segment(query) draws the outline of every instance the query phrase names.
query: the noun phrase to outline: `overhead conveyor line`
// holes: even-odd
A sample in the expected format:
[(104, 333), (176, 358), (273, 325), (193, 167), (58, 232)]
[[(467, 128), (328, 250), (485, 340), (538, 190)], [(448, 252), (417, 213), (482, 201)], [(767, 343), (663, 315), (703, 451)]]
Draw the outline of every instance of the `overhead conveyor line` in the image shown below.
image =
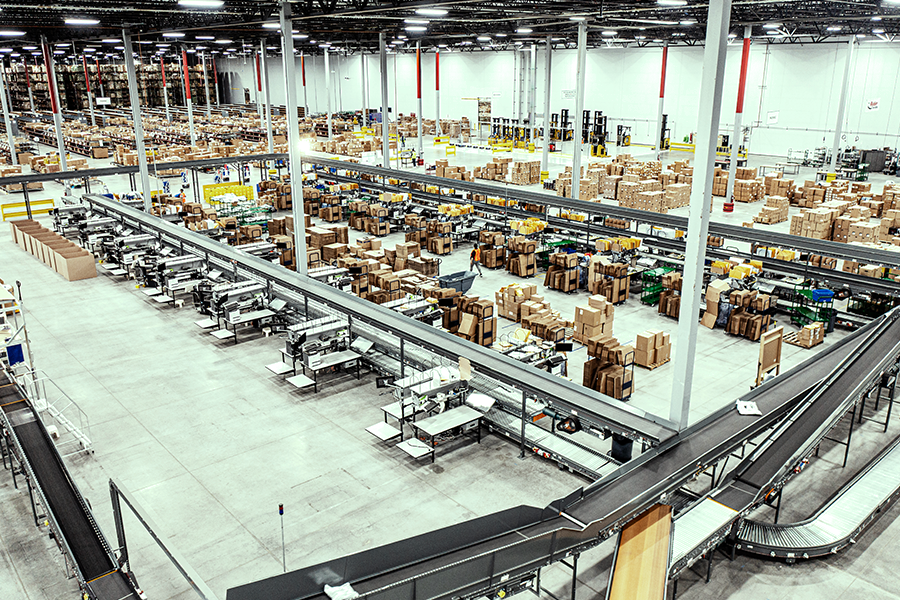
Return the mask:
[(33, 487), (47, 513), (46, 518), (68, 561), (72, 560), (71, 568), (82, 586), (96, 600), (124, 600), (138, 598), (127, 576), (119, 570), (115, 557), (94, 519), (90, 510), (65, 466), (50, 436), (30, 402), (6, 373), (0, 371), (0, 418), (4, 427), (11, 433), (16, 455), (27, 473), (29, 485)]
[(355, 322), (362, 323), (424, 348), (437, 355), (456, 361), (461, 356), (469, 359), (475, 372), (494, 379), (567, 412), (574, 411), (583, 419), (640, 442), (655, 445), (674, 435), (674, 430), (667, 420), (606, 397), (582, 386), (521, 363), (487, 348), (476, 345), (380, 306), (256, 257), (242, 253), (233, 248), (210, 240), (201, 234), (174, 225), (106, 197), (87, 195), (83, 199), (90, 203), (95, 211), (124, 221), (144, 232), (154, 232), (173, 245), (228, 262), (264, 280), (326, 305), (347, 315)]
[[(404, 598), (423, 600), (477, 597), (513, 587), (548, 564), (593, 547), (640, 514), (681, 488), (685, 483), (779, 421), (869, 336), (874, 335), (881, 318), (780, 376), (745, 395), (743, 399), (756, 401), (764, 416), (749, 420), (728, 406), (626, 464), (598, 482), (554, 502), (544, 510), (521, 506), (527, 525), (480, 532), (478, 523), (503, 519), (503, 512), (368, 551), (355, 554), (228, 590), (228, 600), (325, 600), (323, 585), (350, 582), (362, 597), (373, 599)], [(900, 328), (891, 328), (882, 335), (899, 337)], [(875, 364), (874, 350), (869, 348), (866, 356)]]

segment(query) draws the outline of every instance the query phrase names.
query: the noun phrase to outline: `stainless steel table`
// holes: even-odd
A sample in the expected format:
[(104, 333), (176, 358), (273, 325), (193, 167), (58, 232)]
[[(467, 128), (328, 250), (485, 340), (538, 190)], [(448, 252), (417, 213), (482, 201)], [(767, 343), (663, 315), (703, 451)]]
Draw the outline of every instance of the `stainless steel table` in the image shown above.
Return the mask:
[(321, 356), (321, 360), (314, 365), (311, 365), (306, 362), (302, 363), (305, 372), (307, 369), (313, 373), (314, 390), (317, 394), (317, 380), (318, 372), (330, 368), (343, 366), (356, 361), (356, 374), (358, 381), (360, 378), (360, 363), (362, 356), (358, 353), (352, 350), (343, 350), (345, 351), (335, 352)]
[[(476, 429), (478, 444), (481, 440), (481, 421), (483, 417), (482, 413), (466, 405), (458, 407), (419, 421), (409, 423), (416, 432), (420, 431), (429, 437), (430, 454), (433, 462), (435, 461), (434, 438), (457, 428), (462, 428), (474, 422), (477, 423)], [(424, 456), (419, 445), (412, 444), (409, 451), (406, 447), (402, 449), (416, 458)], [(414, 441), (419, 437), (417, 432), (415, 439), (409, 441)], [(416, 452), (410, 452), (413, 448)]]

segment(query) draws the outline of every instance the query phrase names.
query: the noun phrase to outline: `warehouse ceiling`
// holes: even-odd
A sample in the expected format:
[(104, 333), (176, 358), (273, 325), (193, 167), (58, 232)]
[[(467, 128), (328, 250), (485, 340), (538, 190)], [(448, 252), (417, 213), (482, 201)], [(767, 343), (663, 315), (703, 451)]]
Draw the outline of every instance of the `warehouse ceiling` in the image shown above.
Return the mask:
[[(589, 47), (692, 45), (703, 44), (708, 0), (617, 0), (564, 2), (552, 0), (422, 0), (386, 2), (382, 0), (302, 0), (291, 2), (295, 47), (307, 53), (322, 52), (326, 45), (333, 52), (376, 52), (381, 31), (395, 53), (412, 49), (419, 40), (425, 50), (440, 48), (446, 51), (498, 51), (545, 42), (548, 37), (555, 48), (575, 48), (579, 21), (586, 22)], [(256, 49), (263, 38), (275, 54), (279, 49), (278, 2), (235, 0), (132, 0), (49, 1), (4, 0), (0, 17), (0, 53), (19, 61), (36, 55), (34, 46), (44, 35), (64, 60), (86, 53), (100, 57), (121, 58), (122, 46), (115, 43), (126, 27), (138, 42), (141, 55), (173, 53), (183, 43), (189, 48), (219, 54), (241, 55)], [(900, 0), (733, 0), (731, 20), (733, 37), (740, 37), (747, 26), (755, 39), (769, 43), (818, 43), (843, 40), (854, 34), (864, 42), (900, 42)]]

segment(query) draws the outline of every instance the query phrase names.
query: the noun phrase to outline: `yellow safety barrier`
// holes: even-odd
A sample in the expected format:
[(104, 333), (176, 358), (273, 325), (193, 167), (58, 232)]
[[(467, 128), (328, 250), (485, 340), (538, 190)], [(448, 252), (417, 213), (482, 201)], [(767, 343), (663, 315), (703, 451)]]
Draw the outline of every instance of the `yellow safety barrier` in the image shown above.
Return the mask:
[(254, 200), (254, 188), (251, 186), (247, 186), (227, 182), (216, 184), (208, 184), (203, 186), (203, 197), (205, 202), (212, 203), (211, 197), (232, 193), (238, 196), (243, 196), (250, 200)]
[[(27, 217), (28, 215), (25, 202), (17, 202), (15, 203), (7, 203), (0, 206), (0, 214), (2, 214), (2, 220), (5, 221), (10, 218)], [(30, 201), (32, 215), (43, 214), (48, 214), (54, 207), (54, 199), (37, 200)]]
[(523, 141), (518, 141), (517, 143), (516, 141), (515, 147), (519, 149), (524, 149), (525, 147), (525, 142)]
[(541, 183), (542, 183), (549, 178), (549, 171), (541, 171), (540, 174), (540, 179)]
[(511, 152), (514, 144), (510, 141), (508, 142), (501, 142), (497, 143), (492, 146), (492, 153), (501, 152)]
[(435, 136), (433, 142), (433, 146), (437, 146), (443, 144), (448, 144), (449, 142), (450, 136), (448, 135), (446, 136)]
[(688, 143), (670, 142), (670, 150), (682, 151), (695, 152), (695, 144)]
[(457, 147), (454, 145), (448, 145), (445, 149), (445, 156), (451, 156), (451, 155), (455, 156), (457, 152)]

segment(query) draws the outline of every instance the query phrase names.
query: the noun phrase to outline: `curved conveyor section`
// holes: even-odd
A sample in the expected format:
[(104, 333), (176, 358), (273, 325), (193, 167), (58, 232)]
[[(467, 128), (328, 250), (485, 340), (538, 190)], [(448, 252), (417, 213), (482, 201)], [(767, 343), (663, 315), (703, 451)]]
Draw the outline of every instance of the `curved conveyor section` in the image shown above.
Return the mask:
[(53, 529), (62, 538), (60, 542), (74, 562), (79, 579), (87, 588), (94, 600), (124, 600), (137, 598), (127, 576), (120, 572), (112, 554), (90, 511), (67, 470), (52, 440), (36, 412), (15, 383), (0, 371), (0, 405), (5, 426), (11, 434), (16, 451), (51, 520)]
[(749, 553), (785, 558), (789, 560), (822, 556), (838, 552), (855, 541), (856, 537), (879, 517), (900, 495), (900, 438), (898, 438), (811, 517), (807, 520), (791, 524), (774, 524), (748, 520), (744, 521), (737, 535), (736, 548)]
[[(860, 386), (894, 349), (900, 337), (900, 310), (877, 320), (781, 376), (743, 396), (756, 401), (764, 416), (749, 420), (728, 407), (623, 466), (618, 470), (585, 489), (579, 489), (542, 510), (524, 506), (425, 534), (228, 590), (227, 600), (300, 600), (325, 598), (323, 586), (350, 582), (362, 597), (369, 599), (407, 598), (411, 600), (465, 598), (515, 586), (517, 582), (539, 568), (600, 543), (607, 536), (657, 502), (660, 496), (674, 492), (698, 472), (698, 466), (709, 466), (790, 414), (818, 385), (847, 360), (868, 368), (844, 370), (832, 386), (843, 391)], [(806, 411), (801, 420), (823, 416), (817, 411)]]

